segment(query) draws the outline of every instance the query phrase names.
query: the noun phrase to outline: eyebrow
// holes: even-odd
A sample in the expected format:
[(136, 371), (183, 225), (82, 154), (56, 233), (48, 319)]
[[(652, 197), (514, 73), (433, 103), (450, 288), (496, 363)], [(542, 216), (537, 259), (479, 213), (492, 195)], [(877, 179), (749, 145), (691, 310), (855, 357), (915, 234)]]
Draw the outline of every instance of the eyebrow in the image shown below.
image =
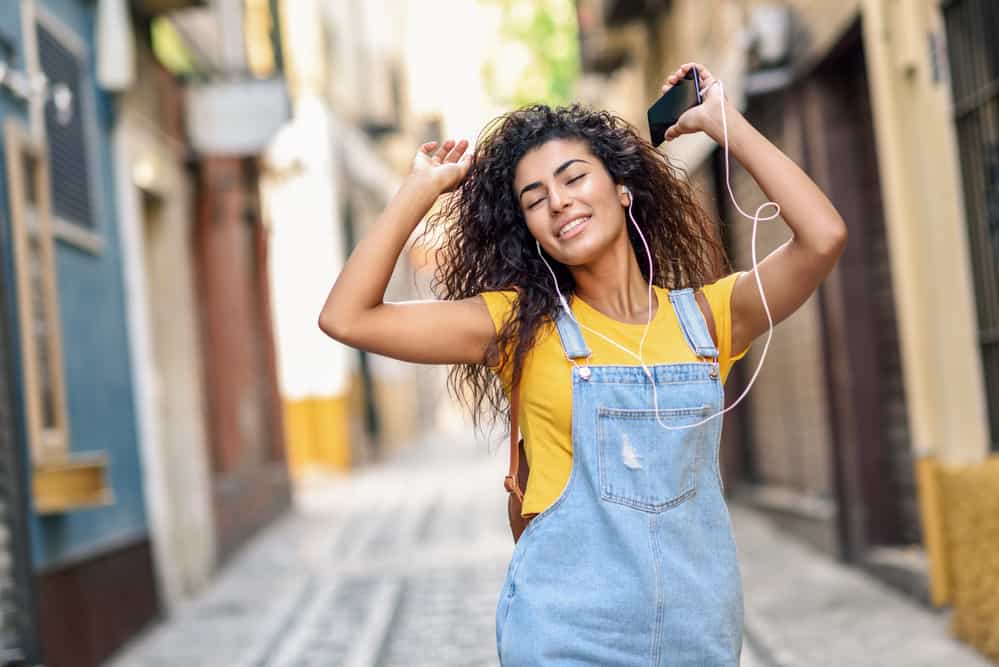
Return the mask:
[[(553, 172), (553, 176), (557, 176), (560, 174), (572, 164), (576, 162), (581, 162), (586, 164), (590, 164), (586, 160), (575, 158), (577, 159), (571, 159), (565, 162), (561, 165)], [(527, 191), (543, 186), (539, 180), (525, 186), (519, 193), (518, 198), (519, 200)]]

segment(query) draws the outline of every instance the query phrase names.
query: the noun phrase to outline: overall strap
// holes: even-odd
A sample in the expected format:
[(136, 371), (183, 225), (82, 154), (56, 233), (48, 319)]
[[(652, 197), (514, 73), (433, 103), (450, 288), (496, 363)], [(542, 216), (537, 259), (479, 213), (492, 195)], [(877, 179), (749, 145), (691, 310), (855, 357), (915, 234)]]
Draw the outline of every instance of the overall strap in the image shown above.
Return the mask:
[[(510, 493), (514, 493), (522, 503), (523, 493), (519, 486), (519, 466), (520, 460), (519, 433), (520, 387), (518, 382), (511, 390), (510, 407), (510, 460), (508, 474), (504, 479), (504, 487)], [(586, 359), (591, 355), (576, 321), (561, 308), (559, 308), (555, 321), (557, 331), (567, 359), (574, 361), (578, 359)]]
[(698, 305), (693, 288), (687, 288), (679, 290), (670, 290), (669, 296), (683, 333), (690, 347), (697, 357), (717, 360), (719, 352), (713, 341), (703, 314)]
[(584, 339), (580, 327), (573, 317), (560, 307), (558, 310), (555, 322), (560, 341), (567, 359), (572, 360), (585, 359), (592, 355)]

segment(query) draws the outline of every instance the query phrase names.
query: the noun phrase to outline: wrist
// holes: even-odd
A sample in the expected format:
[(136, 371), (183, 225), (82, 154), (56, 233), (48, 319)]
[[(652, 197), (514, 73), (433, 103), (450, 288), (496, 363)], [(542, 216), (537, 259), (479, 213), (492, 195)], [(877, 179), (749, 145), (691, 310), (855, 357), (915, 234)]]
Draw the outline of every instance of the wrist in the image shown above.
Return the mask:
[[(720, 109), (716, 107), (709, 115), (710, 121), (704, 131), (710, 137), (719, 145), (723, 145), (725, 140), (725, 121), (727, 121), (729, 139), (731, 143), (733, 132), (737, 130), (744, 119), (740, 111), (727, 99), (723, 102), (725, 109), (724, 119)], [(712, 104), (716, 105), (717, 101)]]
[(442, 193), (440, 186), (436, 184), (431, 177), (417, 174), (410, 174), (403, 179), (400, 185), (399, 192), (409, 196), (427, 200), (432, 204)]

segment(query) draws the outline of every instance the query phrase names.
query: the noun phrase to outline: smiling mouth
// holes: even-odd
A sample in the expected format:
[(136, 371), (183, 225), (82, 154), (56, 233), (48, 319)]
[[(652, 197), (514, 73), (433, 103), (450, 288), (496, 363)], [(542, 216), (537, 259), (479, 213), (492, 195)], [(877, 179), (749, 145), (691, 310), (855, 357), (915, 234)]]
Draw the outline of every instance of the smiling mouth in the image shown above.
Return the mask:
[(591, 216), (587, 216), (582, 218), (579, 218), (567, 224), (560, 229), (558, 233), (558, 238), (568, 238), (574, 235), (591, 220)]

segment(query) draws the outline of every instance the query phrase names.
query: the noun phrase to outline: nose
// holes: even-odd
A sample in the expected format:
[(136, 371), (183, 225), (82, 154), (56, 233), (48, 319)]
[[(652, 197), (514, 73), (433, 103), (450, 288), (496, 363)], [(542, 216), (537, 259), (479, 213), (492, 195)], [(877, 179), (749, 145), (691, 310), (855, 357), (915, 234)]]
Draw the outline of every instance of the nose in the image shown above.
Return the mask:
[(548, 199), (550, 208), (553, 215), (558, 215), (559, 212), (569, 206), (572, 202), (571, 198), (566, 190), (558, 186), (554, 186), (549, 192)]

